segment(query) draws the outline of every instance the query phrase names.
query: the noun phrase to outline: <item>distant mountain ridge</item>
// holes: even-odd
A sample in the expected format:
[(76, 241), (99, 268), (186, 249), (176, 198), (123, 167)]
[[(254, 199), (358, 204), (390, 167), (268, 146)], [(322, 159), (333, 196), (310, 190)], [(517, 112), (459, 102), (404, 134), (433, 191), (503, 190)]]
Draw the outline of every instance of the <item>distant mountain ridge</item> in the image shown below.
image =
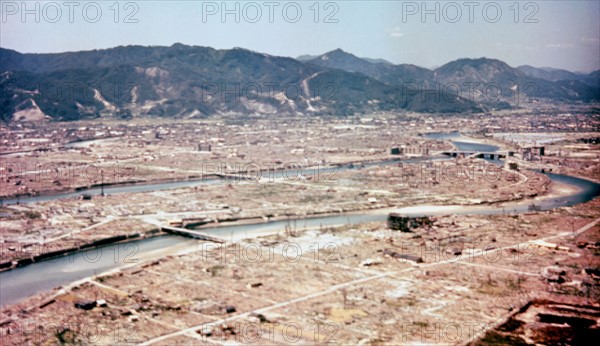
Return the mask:
[(106, 117), (130, 118), (147, 116), (185, 118), (200, 118), (220, 114), (241, 115), (260, 114), (275, 115), (347, 115), (383, 111), (403, 111), (437, 113), (477, 113), (493, 108), (511, 107), (510, 98), (489, 100), (478, 95), (465, 95), (459, 90), (442, 90), (439, 85), (475, 81), (484, 83), (497, 82), (503, 90), (515, 89), (510, 80), (520, 83), (534, 82), (541, 85), (539, 97), (584, 101), (598, 99), (598, 89), (582, 81), (550, 81), (530, 76), (499, 61), (490, 59), (477, 60), (463, 59), (447, 64), (433, 71), (409, 64), (395, 65), (384, 60), (362, 59), (338, 49), (320, 56), (300, 60), (269, 55), (240, 48), (225, 50), (179, 44), (166, 47), (121, 46), (110, 49), (52, 54), (24, 54), (11, 50), (0, 48), (0, 116), (3, 121), (48, 119), (59, 120), (73, 120)]
[(590, 73), (583, 73), (571, 72), (566, 70), (544, 67), (538, 68), (527, 65), (517, 67), (517, 69), (529, 76), (544, 79), (550, 81), (560, 81), (562, 80), (580, 81), (597, 87), (600, 80), (600, 70), (594, 71)]
[(371, 61), (357, 57), (340, 49), (335, 50), (327, 53), (307, 61), (308, 63), (319, 66), (339, 69), (351, 72), (357, 72), (374, 78), (391, 85), (400, 85), (412, 82), (430, 82), (433, 76), (432, 71), (413, 65), (406, 64), (396, 65), (389, 63)]
[(470, 59), (460, 59), (450, 62), (435, 69), (431, 70), (408, 64), (391, 65), (374, 63), (342, 51), (338, 49), (306, 61), (311, 64), (361, 73), (379, 80), (388, 84), (401, 86), (417, 83), (428, 89), (441, 90), (455, 90), (457, 94), (477, 102), (481, 102), (493, 108), (508, 107), (527, 98), (545, 98), (572, 101), (588, 101), (600, 99), (600, 71), (596, 71), (587, 75), (579, 75), (562, 70), (547, 71), (539, 69), (524, 67), (514, 68), (499, 60), (486, 58)]

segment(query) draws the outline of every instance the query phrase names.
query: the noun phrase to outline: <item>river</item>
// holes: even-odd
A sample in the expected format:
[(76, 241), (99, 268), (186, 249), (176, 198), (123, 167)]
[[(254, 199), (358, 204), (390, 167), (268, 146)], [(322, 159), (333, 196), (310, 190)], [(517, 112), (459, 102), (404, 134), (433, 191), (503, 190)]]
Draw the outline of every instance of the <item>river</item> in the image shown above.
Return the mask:
[[(222, 183), (227, 180), (220, 178), (200, 178), (188, 180), (171, 182), (149, 183), (139, 183), (128, 185), (111, 185), (102, 187), (84, 187), (76, 191), (72, 191), (56, 193), (44, 194), (36, 196), (28, 196), (16, 198), (0, 199), (0, 205), (24, 204), (35, 203), (67, 198), (75, 198), (85, 195), (97, 196), (103, 192), (106, 194), (114, 194), (148, 192), (180, 188), (192, 187), (201, 185)], [(401, 162), (406, 163), (420, 162), (424, 160), (440, 160), (447, 159), (442, 157), (428, 158), (417, 158), (381, 160), (360, 165), (342, 165), (334, 167), (331, 166), (321, 167), (317, 169), (311, 168), (304, 168), (298, 171), (294, 166), (287, 170), (271, 172), (261, 172), (261, 178), (272, 179), (287, 177), (300, 173), (305, 176), (315, 176), (322, 174), (332, 173), (337, 170), (348, 170), (380, 165), (387, 165)], [(492, 152), (498, 150), (497, 146), (476, 143), (471, 141), (457, 132), (450, 133), (434, 133), (425, 135), (424, 138), (435, 139), (449, 139), (459, 150), (470, 151)], [(88, 144), (95, 141), (72, 142), (73, 145), (84, 144)], [(455, 139), (463, 139), (463, 141), (455, 141)]]
[[(0, 273), (0, 305), (5, 306), (13, 304), (41, 292), (113, 269), (133, 265), (132, 259), (146, 260), (158, 258), (184, 250), (189, 251), (200, 245), (198, 241), (176, 236), (167, 235), (157, 237), (104, 246), (71, 254), (66, 256), (39, 262)], [(298, 230), (386, 220), (389, 210), (376, 213), (361, 213), (301, 218), (289, 220), (280, 220), (257, 224), (231, 225), (216, 227), (200, 228), (203, 232), (230, 240), (236, 240), (281, 232), (287, 227)], [(560, 197), (544, 196), (533, 199), (537, 210), (546, 210), (587, 202), (600, 195), (600, 185), (590, 181), (564, 175), (548, 174), (551, 180), (576, 187), (577, 191), (567, 196)], [(485, 214), (520, 213), (530, 211), (531, 201), (506, 203), (501, 206), (475, 206), (461, 207), (451, 212), (453, 214)], [(136, 187), (145, 188), (157, 185), (166, 188), (193, 186), (188, 184), (200, 184), (204, 182), (182, 182), (178, 183), (153, 184)], [(418, 211), (405, 213), (416, 216), (424, 216), (448, 214), (447, 210), (441, 209), (428, 212)], [(456, 141), (452, 143), (460, 150), (473, 150), (472, 145), (478, 143)], [(496, 151), (499, 147), (486, 145), (486, 150), (476, 149), (478, 151)], [(398, 160), (385, 161), (385, 164), (397, 163)], [(464, 138), (459, 133), (451, 139)], [(368, 165), (383, 164), (379, 162)]]

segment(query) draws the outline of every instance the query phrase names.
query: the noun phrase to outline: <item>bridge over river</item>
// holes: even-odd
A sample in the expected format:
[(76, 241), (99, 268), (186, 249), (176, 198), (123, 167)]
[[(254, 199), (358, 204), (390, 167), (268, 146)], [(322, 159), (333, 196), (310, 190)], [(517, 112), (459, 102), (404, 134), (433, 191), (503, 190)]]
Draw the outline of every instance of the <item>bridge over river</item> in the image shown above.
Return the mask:
[(497, 160), (504, 159), (508, 156), (508, 153), (502, 152), (492, 152), (474, 151), (446, 151), (441, 153), (444, 155), (454, 157), (473, 157), (486, 159)]

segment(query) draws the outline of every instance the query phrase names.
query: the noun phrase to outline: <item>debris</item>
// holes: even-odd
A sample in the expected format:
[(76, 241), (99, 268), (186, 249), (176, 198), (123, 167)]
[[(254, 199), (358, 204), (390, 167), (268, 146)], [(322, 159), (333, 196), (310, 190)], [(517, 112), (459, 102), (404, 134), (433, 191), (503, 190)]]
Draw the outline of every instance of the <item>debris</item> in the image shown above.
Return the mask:
[(536, 246), (543, 247), (551, 249), (567, 251), (570, 251), (570, 248), (563, 246), (559, 246), (558, 244), (552, 243), (547, 242), (542, 240), (533, 240), (535, 241), (531, 241), (530, 243)]
[(85, 310), (90, 310), (97, 306), (97, 302), (95, 301), (79, 301), (74, 304), (76, 308), (77, 308)]
[(221, 325), (221, 329), (225, 334), (229, 333), (227, 334), (235, 335), (236, 333), (234, 326), (227, 325), (226, 323), (222, 323)]
[(262, 314), (252, 313), (249, 316), (250, 318), (258, 320), (261, 323), (265, 323), (270, 321)]
[(400, 259), (417, 263), (423, 263), (423, 259), (421, 257), (403, 254), (394, 251), (389, 249), (384, 249), (383, 251), (384, 255), (391, 256), (389, 257)]
[(590, 268), (585, 268), (584, 271), (587, 275), (589, 275), (593, 277), (600, 278), (600, 268), (594, 268), (588, 267)]
[(365, 260), (360, 263), (361, 266), (369, 266), (381, 264), (383, 262), (379, 259), (370, 259), (370, 258)]
[(549, 282), (555, 282), (561, 284), (567, 281), (564, 276), (566, 275), (566, 272), (561, 267), (555, 266), (548, 266), (550, 267), (546, 267), (541, 270), (541, 275)]
[(214, 330), (214, 326), (209, 324), (202, 326), (202, 328), (196, 332), (200, 334), (202, 334), (201, 335), (209, 337), (213, 335)]
[(139, 316), (137, 315), (132, 315), (129, 317), (129, 321), (132, 322), (137, 322), (139, 320)]
[(55, 302), (57, 301), (54, 299), (50, 299), (52, 300), (49, 300), (40, 305), (39, 308), (43, 308), (54, 303)]

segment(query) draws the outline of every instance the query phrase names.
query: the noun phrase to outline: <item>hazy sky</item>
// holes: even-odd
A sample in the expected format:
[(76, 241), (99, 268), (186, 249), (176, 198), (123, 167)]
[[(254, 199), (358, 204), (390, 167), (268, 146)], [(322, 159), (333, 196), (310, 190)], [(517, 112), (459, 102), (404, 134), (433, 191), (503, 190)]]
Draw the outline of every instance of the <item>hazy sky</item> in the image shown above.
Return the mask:
[[(56, 52), (109, 48), (120, 45), (170, 45), (177, 42), (219, 48), (242, 47), (269, 54), (296, 57), (303, 54), (318, 55), (339, 47), (360, 57), (383, 58), (395, 63), (410, 63), (429, 68), (463, 57), (487, 57), (500, 59), (512, 66), (527, 64), (540, 67), (545, 66), (580, 71), (600, 70), (600, 1), (427, 1), (423, 7), (423, 1), (225, 1), (100, 1), (27, 1), (25, 9), (20, 1), (0, 0), (0, 46), (27, 53)], [(232, 10), (223, 19), (224, 10)]]

